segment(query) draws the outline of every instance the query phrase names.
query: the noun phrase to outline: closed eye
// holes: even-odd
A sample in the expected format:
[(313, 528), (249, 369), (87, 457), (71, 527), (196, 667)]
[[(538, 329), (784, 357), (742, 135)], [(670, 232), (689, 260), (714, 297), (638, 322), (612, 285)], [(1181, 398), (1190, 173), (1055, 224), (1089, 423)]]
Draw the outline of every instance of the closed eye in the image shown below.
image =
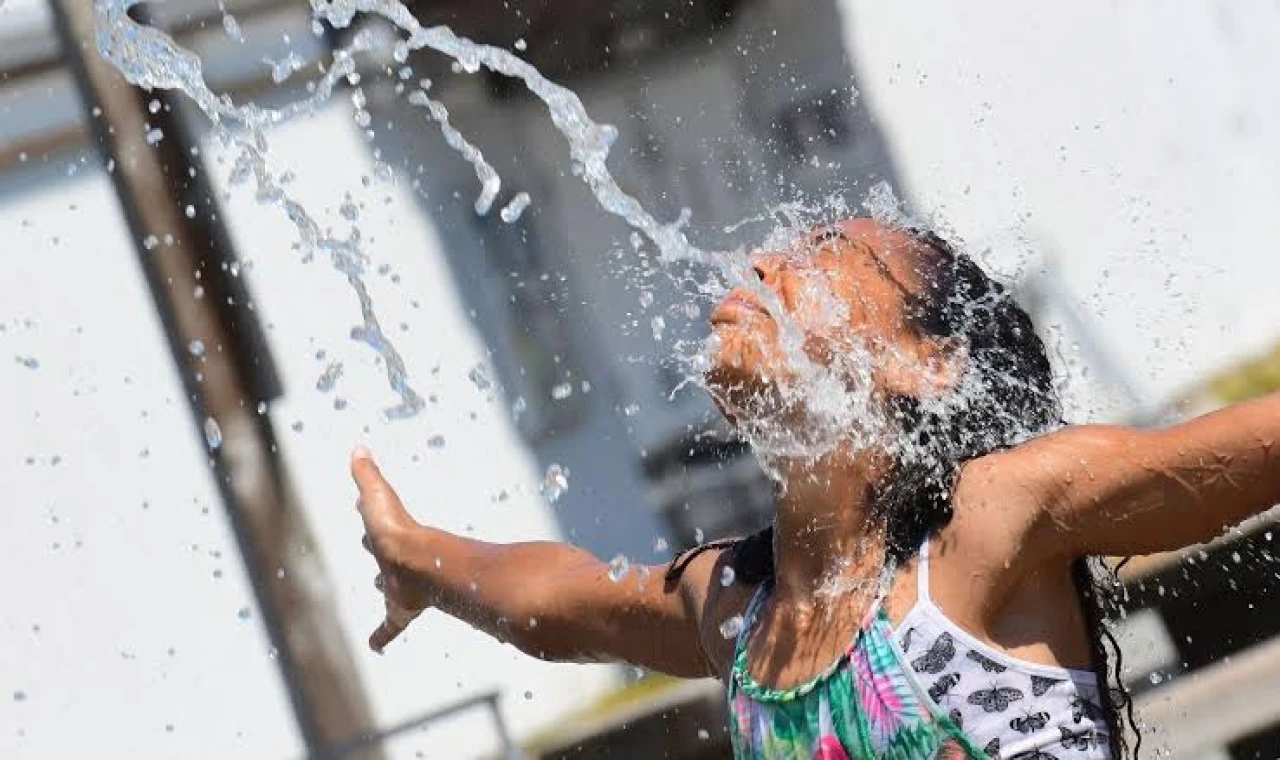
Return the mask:
[(828, 241), (835, 239), (843, 240), (847, 241), (848, 239), (843, 233), (836, 229), (826, 229), (814, 235), (811, 241), (811, 245), (820, 245)]

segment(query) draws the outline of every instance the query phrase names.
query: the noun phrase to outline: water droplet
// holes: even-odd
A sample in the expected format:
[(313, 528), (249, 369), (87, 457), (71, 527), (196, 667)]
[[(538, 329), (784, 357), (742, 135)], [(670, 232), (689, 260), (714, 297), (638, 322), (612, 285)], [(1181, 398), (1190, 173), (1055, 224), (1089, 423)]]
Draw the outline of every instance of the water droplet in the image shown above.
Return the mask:
[(528, 690), (527, 689), (524, 693), (524, 697), (527, 701), (528, 700), (532, 699), (533, 695), (532, 691)]
[(709, 740), (710, 736), (708, 731), (704, 728), (700, 728), (697, 732), (698, 739), (704, 741)]
[(651, 326), (654, 339), (657, 341), (661, 341), (665, 328), (665, 319), (660, 315), (655, 315), (651, 321)]
[(152, 99), (148, 104), (148, 111), (152, 114), (158, 113), (161, 108), (161, 102), (157, 99)]
[(490, 390), (493, 384), (488, 375), (486, 366), (482, 363), (472, 367), (468, 374), (468, 378), (475, 387), (482, 392)]
[(722, 587), (727, 587), (733, 585), (735, 578), (735, 572), (732, 566), (727, 565), (722, 568), (720, 580)]
[(163, 140), (164, 134), (162, 130), (158, 128), (153, 128), (146, 132), (145, 138), (148, 145), (154, 146), (158, 144)]
[(28, 369), (34, 370), (39, 369), (40, 364), (37, 358), (28, 356), (29, 357), (17, 357), (17, 362)]
[(639, 300), (640, 306), (644, 309), (649, 308), (654, 302), (654, 297), (652, 291), (642, 291), (639, 296)]
[(237, 20), (229, 13), (224, 13), (222, 20), (224, 30), (229, 37), (235, 41), (240, 42), (244, 42), (244, 37), (243, 32)]
[(251, 617), (251, 611), (249, 607), (243, 607), (238, 610), (237, 615), (238, 619), (245, 621), (249, 620)]
[(530, 196), (525, 192), (520, 192), (505, 206), (501, 210), (499, 215), (502, 221), (509, 224), (516, 222), (522, 215), (531, 202)]
[(740, 615), (734, 615), (723, 622), (719, 627), (719, 631), (723, 638), (728, 639), (737, 637), (742, 631), (744, 626), (743, 617)]
[(562, 382), (554, 386), (551, 391), (551, 395), (554, 400), (562, 400), (569, 397), (573, 391), (572, 385), (567, 382)]
[(704, 543), (705, 539), (705, 535), (703, 529), (699, 528), (695, 528), (694, 539), (695, 537), (695, 543), (700, 544)]
[(205, 439), (209, 449), (214, 452), (219, 449), (223, 442), (223, 436), (219, 425), (213, 417), (207, 417), (203, 425)]
[(553, 462), (546, 470), (540, 489), (541, 495), (550, 503), (554, 504), (559, 500), (568, 487), (569, 469)]
[(305, 428), (305, 423), (299, 420), (292, 423), (291, 428), (295, 432), (301, 433)]
[(526, 51), (528, 46), (524, 38), (520, 38), (515, 41), (514, 46), (517, 51)]
[(268, 410), (268, 404), (264, 401), (259, 401), (256, 407), (256, 411), (258, 415), (262, 416), (266, 414)]
[(617, 554), (609, 563), (608, 575), (611, 581), (618, 582), (626, 575), (630, 568), (630, 561), (624, 554)]
[(654, 553), (662, 553), (667, 551), (668, 547), (668, 543), (666, 539), (660, 536), (654, 539), (653, 547)]
[(327, 393), (333, 389), (343, 373), (344, 367), (343, 363), (339, 361), (335, 361), (329, 363), (316, 382), (315, 386), (317, 390), (323, 393)]
[(189, 353), (196, 357), (202, 357), (205, 352), (205, 347), (202, 341), (198, 339), (193, 339), (188, 346)]
[(184, 211), (186, 218), (190, 219), (194, 219), (196, 215), (196, 208), (192, 205), (188, 204), (185, 208)]

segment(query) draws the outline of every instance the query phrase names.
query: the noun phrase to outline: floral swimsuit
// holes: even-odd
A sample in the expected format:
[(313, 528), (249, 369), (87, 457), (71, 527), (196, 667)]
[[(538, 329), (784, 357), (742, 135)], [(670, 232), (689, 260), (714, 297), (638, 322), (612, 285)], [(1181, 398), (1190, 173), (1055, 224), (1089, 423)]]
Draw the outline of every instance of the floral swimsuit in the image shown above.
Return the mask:
[(747, 657), (749, 634), (768, 592), (768, 583), (759, 589), (749, 605), (738, 640), (729, 688), (731, 736), (735, 760), (962, 760), (988, 757), (963, 732), (951, 716), (941, 711), (918, 683), (893, 635), (893, 629), (882, 606), (883, 592), (876, 599), (846, 652), (829, 668), (798, 687), (784, 690), (768, 688), (756, 682), (749, 673)]

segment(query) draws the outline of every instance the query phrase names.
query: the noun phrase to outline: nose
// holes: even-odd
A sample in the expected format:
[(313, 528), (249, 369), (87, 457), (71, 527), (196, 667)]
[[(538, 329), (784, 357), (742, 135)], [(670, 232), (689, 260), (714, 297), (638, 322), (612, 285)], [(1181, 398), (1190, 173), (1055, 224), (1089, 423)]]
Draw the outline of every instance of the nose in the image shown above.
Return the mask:
[(749, 259), (752, 271), (761, 282), (768, 282), (782, 268), (785, 257), (779, 254), (767, 254), (759, 253), (752, 255)]

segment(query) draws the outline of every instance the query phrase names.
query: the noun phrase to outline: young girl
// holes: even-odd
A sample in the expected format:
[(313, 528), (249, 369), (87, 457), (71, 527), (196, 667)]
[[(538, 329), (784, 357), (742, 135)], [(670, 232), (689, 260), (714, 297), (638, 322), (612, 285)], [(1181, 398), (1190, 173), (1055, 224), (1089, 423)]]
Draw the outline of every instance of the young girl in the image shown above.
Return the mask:
[[(571, 546), (546, 541), (495, 546), (415, 523), (363, 448), (352, 457), (367, 545), (377, 560), (387, 616), (369, 642), (379, 652), (428, 606), (440, 609), (536, 657), (559, 661), (620, 660), (683, 677), (716, 677), (727, 685), (735, 758), (955, 758), (1102, 759), (1123, 754), (1123, 735), (1107, 686), (1098, 599), (1084, 557), (1147, 554), (1203, 542), (1280, 499), (1280, 394), (1158, 431), (1062, 423), (1045, 350), (1025, 312), (972, 262), (933, 235), (858, 218), (822, 228), (782, 251), (752, 258), (758, 285), (734, 290), (712, 313), (714, 354), (706, 383), (728, 420), (756, 442), (769, 438), (762, 458), (778, 487), (776, 519), (769, 529), (747, 538), (697, 547), (645, 582), (640, 572), (615, 583), (602, 562)], [(845, 437), (829, 438), (827, 412), (800, 393), (814, 375), (841, 378), (852, 397), (863, 391), (874, 411)]]

